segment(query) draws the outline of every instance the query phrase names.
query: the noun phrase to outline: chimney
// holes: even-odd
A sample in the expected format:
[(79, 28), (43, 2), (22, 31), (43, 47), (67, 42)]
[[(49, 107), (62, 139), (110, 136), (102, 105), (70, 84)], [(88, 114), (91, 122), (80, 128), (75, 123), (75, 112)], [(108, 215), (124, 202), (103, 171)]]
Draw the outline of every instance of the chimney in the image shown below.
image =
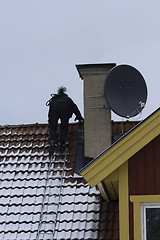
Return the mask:
[(79, 73), (80, 77), (84, 82), (84, 115), (85, 119), (84, 122), (85, 152), (85, 157), (94, 158), (102, 152), (109, 146), (111, 145), (111, 112), (107, 105), (106, 101), (104, 97), (104, 83), (107, 75), (112, 68), (116, 66), (116, 64), (87, 64), (83, 65), (75, 65)]

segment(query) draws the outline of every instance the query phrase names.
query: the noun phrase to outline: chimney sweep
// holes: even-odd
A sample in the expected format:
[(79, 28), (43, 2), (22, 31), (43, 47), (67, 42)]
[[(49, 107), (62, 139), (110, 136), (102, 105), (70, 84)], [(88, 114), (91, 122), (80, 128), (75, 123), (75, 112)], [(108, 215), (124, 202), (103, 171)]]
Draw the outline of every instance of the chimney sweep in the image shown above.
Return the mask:
[[(60, 153), (61, 152), (63, 152), (63, 148), (65, 147), (65, 141), (67, 136), (68, 130), (68, 124), (69, 120), (72, 116), (73, 112), (76, 116), (75, 121), (79, 119), (79, 122), (83, 122), (84, 120), (77, 106), (73, 101), (65, 92), (66, 92), (66, 88), (62, 86), (58, 88), (57, 93), (58, 94), (54, 94), (50, 95), (53, 97), (45, 104), (50, 107), (49, 108), (48, 119), (49, 125), (50, 141), (49, 139), (50, 147), (50, 156), (53, 154), (54, 150), (54, 146), (58, 145)], [(61, 122), (60, 129), (60, 139), (58, 142), (57, 134), (57, 130), (58, 122), (59, 118)]]

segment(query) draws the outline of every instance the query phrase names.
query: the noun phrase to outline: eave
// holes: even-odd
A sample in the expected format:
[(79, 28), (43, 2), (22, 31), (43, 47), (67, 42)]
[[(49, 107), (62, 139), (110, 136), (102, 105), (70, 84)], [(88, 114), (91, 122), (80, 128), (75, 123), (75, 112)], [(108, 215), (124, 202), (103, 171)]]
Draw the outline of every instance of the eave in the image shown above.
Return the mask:
[(151, 141), (157, 136), (160, 134), (160, 108), (159, 108), (147, 118), (143, 121), (141, 122), (124, 136), (114, 144), (112, 145), (96, 158), (89, 164), (86, 166), (81, 170), (81, 174), (90, 185), (92, 187), (96, 185), (100, 182), (107, 178), (109, 175), (117, 169), (131, 157)]

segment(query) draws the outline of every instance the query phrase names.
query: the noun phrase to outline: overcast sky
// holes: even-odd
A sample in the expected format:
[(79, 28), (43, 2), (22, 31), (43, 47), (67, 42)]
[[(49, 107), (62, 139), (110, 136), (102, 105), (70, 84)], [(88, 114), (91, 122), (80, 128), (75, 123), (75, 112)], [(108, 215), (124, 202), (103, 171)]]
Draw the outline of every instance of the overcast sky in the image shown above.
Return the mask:
[[(124, 0), (99, 0), (11, 0), (0, 0), (0, 92), (0, 125), (11, 124), (46, 123), (48, 109), (44, 104), (50, 97), (50, 93), (55, 93), (58, 87), (62, 85), (67, 87), (68, 93), (77, 104), (83, 114), (83, 82), (79, 77), (78, 73), (75, 66), (77, 64), (111, 63), (132, 65), (140, 71), (146, 81), (148, 89), (148, 98), (146, 106), (141, 117), (143, 119), (159, 107), (160, 69), (160, 13), (159, 15), (160, 4), (160, 0), (136, 0), (132, 1)], [(121, 120), (121, 118), (113, 114), (112, 118), (116, 120)]]

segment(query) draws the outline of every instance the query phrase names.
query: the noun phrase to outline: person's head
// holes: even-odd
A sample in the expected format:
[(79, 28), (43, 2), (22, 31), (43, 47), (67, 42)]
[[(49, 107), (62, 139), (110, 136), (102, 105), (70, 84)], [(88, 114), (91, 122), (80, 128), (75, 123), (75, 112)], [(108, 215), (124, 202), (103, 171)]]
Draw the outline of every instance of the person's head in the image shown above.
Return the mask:
[(60, 86), (62, 87), (59, 87), (57, 91), (58, 95), (62, 95), (65, 94), (66, 90), (67, 91), (66, 87)]

